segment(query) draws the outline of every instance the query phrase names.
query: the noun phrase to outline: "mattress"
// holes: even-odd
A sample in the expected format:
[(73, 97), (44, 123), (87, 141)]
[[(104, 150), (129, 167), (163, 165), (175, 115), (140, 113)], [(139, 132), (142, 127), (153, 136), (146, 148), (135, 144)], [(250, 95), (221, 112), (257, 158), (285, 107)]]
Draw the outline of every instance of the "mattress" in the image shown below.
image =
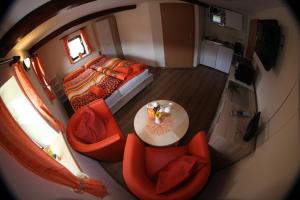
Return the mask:
[(128, 96), (132, 96), (134, 92), (130, 95), (127, 95), (135, 88), (139, 88), (136, 90), (140, 90), (139, 84), (142, 84), (150, 75), (149, 70), (145, 69), (145, 65), (141, 63), (137, 63), (117, 58), (113, 58), (102, 55), (85, 64), (85, 67), (70, 73), (64, 79), (63, 85), (65, 93), (69, 100), (74, 110), (76, 110), (83, 106), (88, 104), (100, 98), (105, 99), (108, 105), (112, 106), (126, 95)]
[(149, 76), (149, 71), (150, 70), (146, 69), (144, 71), (132, 79), (130, 80), (117, 90), (119, 91), (121, 95), (125, 95), (129, 92), (130, 92), (132, 88), (135, 88), (133, 87), (140, 83)]
[(152, 74), (148, 72), (150, 71), (147, 69), (145, 69), (142, 73), (138, 74), (138, 75), (127, 82), (118, 89), (112, 93), (112, 95), (105, 99), (106, 102), (109, 107), (115, 106), (113, 105), (120, 100), (123, 96), (128, 94), (129, 93), (133, 90), (140, 84), (145, 80), (150, 77), (152, 77)]

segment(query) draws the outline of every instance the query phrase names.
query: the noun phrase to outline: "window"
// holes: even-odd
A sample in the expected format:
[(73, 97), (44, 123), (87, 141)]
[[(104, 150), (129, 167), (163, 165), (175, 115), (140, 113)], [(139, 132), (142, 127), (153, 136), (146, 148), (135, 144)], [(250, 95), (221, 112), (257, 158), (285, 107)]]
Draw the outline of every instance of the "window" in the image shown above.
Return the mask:
[(62, 134), (55, 131), (41, 116), (33, 106), (24, 94), (14, 77), (11, 77), (0, 89), (0, 95), (5, 105), (15, 120), (31, 140), (41, 148), (44, 149), (50, 149), (54, 153), (60, 157), (59, 162), (68, 169), (75, 175), (82, 173), (79, 168), (65, 143), (64, 139)]
[(212, 21), (215, 23), (221, 24), (221, 16), (217, 15), (213, 15)]
[(68, 44), (70, 51), (70, 56), (72, 57), (73, 61), (74, 61), (80, 57), (84, 56), (85, 54), (86, 56), (87, 50), (86, 45), (83, 41), (81, 37), (82, 36), (77, 36), (73, 38), (69, 40), (68, 39)]
[(85, 32), (82, 30), (79, 31), (81, 32), (77, 32), (70, 35), (64, 38), (65, 47), (69, 58), (69, 60), (71, 63), (72, 64), (76, 62), (90, 53), (91, 53), (91, 49), (86, 36)]
[(225, 12), (224, 10), (220, 8), (210, 7), (209, 10), (210, 16), (210, 20), (211, 22), (221, 26), (224, 26), (225, 24)]

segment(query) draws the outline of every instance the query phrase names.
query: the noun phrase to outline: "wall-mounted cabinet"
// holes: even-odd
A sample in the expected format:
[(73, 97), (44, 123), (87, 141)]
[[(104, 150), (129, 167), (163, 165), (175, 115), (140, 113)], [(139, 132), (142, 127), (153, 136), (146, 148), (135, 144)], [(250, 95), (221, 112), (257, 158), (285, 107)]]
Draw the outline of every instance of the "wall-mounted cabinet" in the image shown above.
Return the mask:
[(243, 27), (243, 16), (241, 14), (227, 10), (225, 10), (225, 26), (235, 29), (242, 31)]
[(220, 26), (229, 27), (238, 30), (242, 31), (243, 29), (243, 16), (240, 14), (232, 11), (219, 8), (210, 7), (208, 11), (209, 13), (209, 18), (210, 22), (216, 24)]
[(228, 73), (230, 68), (233, 55), (233, 50), (229, 48), (222, 45), (222, 44), (207, 40), (203, 40), (201, 44), (200, 63), (200, 64), (208, 66), (214, 68), (223, 72)]

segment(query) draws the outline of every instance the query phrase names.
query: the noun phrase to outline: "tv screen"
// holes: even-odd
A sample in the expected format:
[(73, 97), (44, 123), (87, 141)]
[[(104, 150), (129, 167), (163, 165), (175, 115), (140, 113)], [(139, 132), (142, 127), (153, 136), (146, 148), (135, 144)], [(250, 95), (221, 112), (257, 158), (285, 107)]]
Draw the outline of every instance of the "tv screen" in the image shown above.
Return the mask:
[(281, 35), (280, 31), (280, 27), (277, 20), (258, 20), (257, 24), (256, 43), (255, 47), (255, 51), (263, 65), (264, 65), (264, 67), (268, 72), (275, 65), (279, 48), (280, 44), (280, 39)]
[(221, 22), (221, 16), (219, 15), (213, 14), (212, 19), (213, 22), (216, 23), (221, 24), (222, 20)]

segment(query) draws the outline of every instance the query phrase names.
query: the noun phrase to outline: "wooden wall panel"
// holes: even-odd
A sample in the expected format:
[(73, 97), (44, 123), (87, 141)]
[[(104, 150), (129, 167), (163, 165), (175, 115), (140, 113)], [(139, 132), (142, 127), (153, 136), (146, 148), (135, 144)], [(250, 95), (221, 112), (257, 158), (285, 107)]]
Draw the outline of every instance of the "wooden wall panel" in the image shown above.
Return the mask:
[(192, 67), (193, 65), (194, 52), (195, 38), (195, 19), (194, 6), (189, 4), (177, 3), (160, 3), (161, 11), (162, 23), (163, 35), (165, 58), (166, 66), (171, 67)]

